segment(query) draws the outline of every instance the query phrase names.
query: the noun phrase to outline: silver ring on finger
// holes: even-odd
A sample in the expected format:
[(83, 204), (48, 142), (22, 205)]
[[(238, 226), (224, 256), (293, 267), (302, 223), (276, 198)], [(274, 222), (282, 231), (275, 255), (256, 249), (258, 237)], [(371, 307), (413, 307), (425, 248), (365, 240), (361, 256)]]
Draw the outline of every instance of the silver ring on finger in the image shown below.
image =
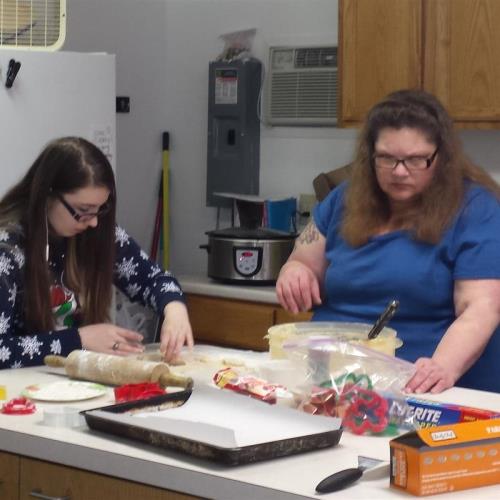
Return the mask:
[(118, 350), (120, 343), (119, 341), (118, 341), (114, 343), (112, 347), (113, 352), (114, 351)]

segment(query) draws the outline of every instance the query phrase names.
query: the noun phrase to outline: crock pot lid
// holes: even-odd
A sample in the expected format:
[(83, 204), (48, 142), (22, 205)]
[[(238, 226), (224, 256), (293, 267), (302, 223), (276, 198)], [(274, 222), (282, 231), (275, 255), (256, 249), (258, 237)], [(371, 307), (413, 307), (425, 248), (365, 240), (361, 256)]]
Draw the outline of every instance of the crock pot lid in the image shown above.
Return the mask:
[(264, 239), (281, 239), (285, 240), (290, 239), (295, 239), (296, 233), (285, 232), (268, 228), (263, 228), (251, 229), (239, 227), (233, 227), (217, 230), (208, 231), (204, 233), (211, 237), (222, 237), (226, 238), (249, 239), (263, 240)]

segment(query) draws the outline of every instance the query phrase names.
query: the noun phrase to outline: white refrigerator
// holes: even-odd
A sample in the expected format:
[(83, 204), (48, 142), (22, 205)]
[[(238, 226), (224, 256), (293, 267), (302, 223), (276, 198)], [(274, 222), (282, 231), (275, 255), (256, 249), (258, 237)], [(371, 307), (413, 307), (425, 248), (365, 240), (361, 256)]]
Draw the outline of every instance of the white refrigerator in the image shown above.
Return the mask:
[[(106, 154), (115, 169), (116, 163), (116, 123), (115, 56), (101, 53), (49, 52), (36, 52), (13, 50), (0, 50), (0, 196), (23, 175), (47, 142), (61, 136), (81, 136), (96, 143)], [(10, 59), (22, 63), (10, 89), (6, 87)]]

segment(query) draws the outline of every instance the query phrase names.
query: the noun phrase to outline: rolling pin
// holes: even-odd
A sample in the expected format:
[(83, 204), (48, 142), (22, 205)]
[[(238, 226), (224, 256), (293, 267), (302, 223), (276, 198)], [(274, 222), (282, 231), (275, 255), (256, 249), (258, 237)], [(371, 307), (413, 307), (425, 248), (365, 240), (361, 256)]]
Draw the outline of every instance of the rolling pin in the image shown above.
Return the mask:
[(146, 382), (157, 382), (161, 387), (172, 386), (180, 386), (190, 390), (193, 384), (192, 378), (179, 376), (171, 373), (167, 363), (138, 360), (125, 357), (80, 350), (74, 350), (66, 357), (51, 355), (44, 357), (44, 363), (49, 366), (56, 367), (64, 367), (67, 375), (73, 378), (113, 385), (117, 385)]

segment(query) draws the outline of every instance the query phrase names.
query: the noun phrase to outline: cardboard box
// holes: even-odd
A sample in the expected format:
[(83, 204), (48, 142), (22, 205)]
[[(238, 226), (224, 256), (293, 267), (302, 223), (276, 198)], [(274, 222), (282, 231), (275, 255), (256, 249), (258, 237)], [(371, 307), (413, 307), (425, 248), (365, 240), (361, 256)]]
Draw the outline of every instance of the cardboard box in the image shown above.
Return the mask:
[(418, 496), (430, 495), (483, 486), (500, 484), (500, 419), (493, 419), (425, 428), (400, 436), (390, 441), (391, 471), (390, 486)]

